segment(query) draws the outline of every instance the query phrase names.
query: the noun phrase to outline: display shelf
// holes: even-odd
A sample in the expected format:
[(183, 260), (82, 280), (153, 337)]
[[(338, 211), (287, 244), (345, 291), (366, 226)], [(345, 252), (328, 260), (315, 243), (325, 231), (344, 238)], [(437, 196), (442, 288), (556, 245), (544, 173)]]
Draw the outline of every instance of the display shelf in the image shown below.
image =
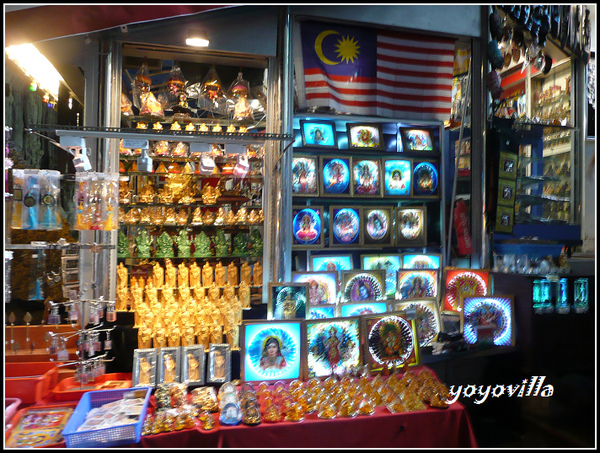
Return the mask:
[(60, 243), (33, 242), (29, 244), (5, 244), (4, 249), (9, 250), (73, 250), (77, 251), (82, 249), (95, 251), (104, 250), (111, 250), (116, 248), (116, 245), (106, 244), (94, 244), (68, 243), (64, 244)]
[(549, 195), (539, 195), (521, 194), (517, 194), (516, 197), (518, 203), (520, 202), (522, 207), (525, 206), (531, 206), (550, 203), (565, 202), (570, 202), (572, 198), (568, 197), (564, 197)]

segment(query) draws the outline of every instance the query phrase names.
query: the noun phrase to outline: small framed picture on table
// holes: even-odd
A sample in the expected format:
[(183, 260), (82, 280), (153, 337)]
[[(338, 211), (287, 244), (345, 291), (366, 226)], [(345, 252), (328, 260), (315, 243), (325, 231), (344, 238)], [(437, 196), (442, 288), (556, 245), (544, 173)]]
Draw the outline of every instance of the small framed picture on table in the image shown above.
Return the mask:
[(204, 385), (205, 379), (205, 350), (204, 345), (191, 345), (182, 347), (182, 362), (181, 381), (186, 382), (190, 385)]
[(158, 379), (157, 383), (161, 384), (180, 383), (181, 364), (180, 358), (181, 352), (181, 347), (177, 346), (178, 347), (164, 347), (159, 349), (158, 372)]
[(229, 344), (211, 343), (209, 347), (208, 359), (207, 376), (206, 382), (212, 384), (224, 383), (231, 380), (231, 347)]
[(133, 362), (132, 385), (134, 387), (141, 386), (154, 388), (156, 386), (157, 376), (157, 350), (154, 348), (147, 348), (145, 349), (135, 349)]

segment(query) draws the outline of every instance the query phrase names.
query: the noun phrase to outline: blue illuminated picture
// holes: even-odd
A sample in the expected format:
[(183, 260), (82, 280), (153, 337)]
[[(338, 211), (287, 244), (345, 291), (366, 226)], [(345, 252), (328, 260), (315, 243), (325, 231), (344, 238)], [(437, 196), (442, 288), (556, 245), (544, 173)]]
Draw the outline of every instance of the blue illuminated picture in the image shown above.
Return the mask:
[(407, 128), (404, 127), (400, 129), (401, 140), (402, 138), (403, 151), (408, 152), (420, 151), (421, 152), (436, 152), (436, 144), (431, 129)]
[(475, 344), (478, 340), (478, 330), (482, 328), (493, 328), (493, 344), (499, 346), (513, 346), (515, 333), (514, 329), (513, 306), (513, 296), (495, 296), (467, 296), (463, 298), (463, 311), (461, 315), (462, 329), (465, 342), (469, 344)]
[(395, 296), (397, 285), (397, 271), (401, 269), (401, 260), (400, 255), (395, 255), (392, 254), (388, 255), (365, 255), (361, 256), (363, 270), (386, 270), (386, 276), (385, 291), (387, 299), (396, 297)]
[(330, 305), (335, 305), (337, 301), (338, 272), (292, 272), (292, 282), (309, 283), (309, 307), (317, 306), (325, 304)]
[(431, 196), (436, 194), (438, 187), (438, 171), (435, 165), (431, 162), (421, 162), (415, 165), (413, 171), (413, 195)]
[(330, 246), (337, 245), (343, 245), (360, 244), (360, 227), (361, 229), (359, 210), (351, 208), (341, 208), (330, 207), (331, 213), (330, 215), (331, 223)]
[(352, 270), (353, 266), (352, 255), (335, 255), (319, 256), (311, 255), (310, 259), (311, 261), (311, 271), (331, 271)]
[(329, 306), (311, 306), (309, 310), (307, 315), (307, 319), (327, 319), (336, 317), (335, 309), (335, 305), (331, 305)]
[(242, 380), (247, 381), (253, 381), (295, 379), (300, 377), (302, 351), (301, 334), (301, 322), (288, 322), (248, 323), (242, 324), (243, 340), (243, 349), (242, 353), (243, 367)]
[(384, 162), (384, 196), (410, 196), (411, 194), (412, 168), (411, 170), (412, 161), (408, 160), (391, 159)]
[(362, 315), (383, 313), (387, 312), (388, 308), (386, 302), (367, 302), (365, 303), (353, 303), (341, 304), (340, 308), (342, 317), (358, 316)]
[(353, 181), (352, 186), (354, 195), (367, 196), (381, 196), (381, 191), (380, 187), (381, 183), (380, 178), (380, 168), (378, 160), (360, 160), (362, 161), (353, 162)]
[(318, 207), (310, 206), (312, 207), (300, 208), (295, 208), (292, 210), (293, 222), (293, 246), (323, 246), (322, 235), (322, 210)]
[(342, 373), (360, 364), (361, 358), (361, 347), (359, 318), (348, 318), (323, 321), (306, 321), (307, 357), (307, 378), (329, 376), (334, 373)]
[(424, 254), (403, 254), (402, 257), (402, 269), (439, 269), (440, 265), (441, 255), (437, 254), (426, 255)]
[(327, 121), (316, 121), (300, 120), (300, 126), (302, 137), (303, 147), (337, 148), (337, 140), (335, 132), (335, 123)]
[(314, 157), (295, 156), (292, 160), (292, 196), (319, 196), (317, 180), (317, 159)]
[(322, 171), (321, 175), (322, 179), (322, 195), (350, 195), (350, 158), (339, 158), (321, 157), (322, 166), (321, 164)]

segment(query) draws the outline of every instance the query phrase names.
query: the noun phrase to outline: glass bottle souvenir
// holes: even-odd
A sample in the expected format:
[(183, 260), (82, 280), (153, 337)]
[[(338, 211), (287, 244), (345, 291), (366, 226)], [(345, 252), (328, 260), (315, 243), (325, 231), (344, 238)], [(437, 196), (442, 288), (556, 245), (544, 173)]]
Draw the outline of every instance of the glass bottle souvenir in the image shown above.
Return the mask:
[(567, 278), (560, 278), (556, 283), (556, 300), (555, 309), (557, 313), (562, 314), (569, 314), (570, 308), (568, 301), (568, 282)]
[(317, 411), (317, 416), (322, 419), (334, 419), (337, 415), (337, 409), (335, 405), (332, 401), (328, 399), (324, 399), (319, 405)]
[(207, 430), (212, 430), (215, 426), (215, 422), (214, 418), (210, 412), (209, 411), (205, 411), (200, 414), (198, 418), (201, 424), (202, 429)]
[(282, 416), (282, 412), (278, 404), (273, 402), (267, 406), (264, 412), (264, 419), (266, 422), (275, 423), (281, 421)]
[(243, 411), (242, 422), (246, 425), (251, 426), (255, 426), (261, 423), (261, 417), (260, 410), (255, 406), (249, 406)]
[(360, 415), (370, 415), (374, 414), (376, 405), (373, 399), (369, 397), (364, 397), (358, 402), (357, 413)]
[(588, 278), (577, 278), (574, 283), (574, 306), (573, 306), (575, 313), (583, 313), (587, 312), (589, 307)]
[(355, 417), (357, 413), (355, 408), (353, 399), (349, 397), (344, 397), (339, 403), (338, 407), (337, 416), (343, 418), (351, 418)]
[(285, 419), (287, 421), (296, 422), (300, 422), (304, 420), (304, 409), (302, 404), (298, 402), (293, 402), (290, 406), (286, 414)]
[(231, 402), (225, 405), (221, 411), (219, 418), (220, 423), (226, 425), (236, 425), (240, 423), (242, 419), (242, 415), (241, 410), (238, 404)]
[(226, 405), (231, 403), (238, 404), (240, 403), (239, 399), (237, 395), (237, 393), (226, 393), (224, 394), (219, 396), (219, 406), (222, 411)]

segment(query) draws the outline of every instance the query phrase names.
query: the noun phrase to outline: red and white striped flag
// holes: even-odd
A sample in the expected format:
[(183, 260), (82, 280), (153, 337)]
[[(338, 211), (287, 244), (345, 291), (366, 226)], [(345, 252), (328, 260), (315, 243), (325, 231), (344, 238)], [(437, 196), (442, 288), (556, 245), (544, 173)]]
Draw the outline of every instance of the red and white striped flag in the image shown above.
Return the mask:
[(427, 120), (431, 119), (446, 120), (450, 117), (452, 92), (452, 77), (455, 46), (455, 40), (399, 32), (308, 21), (301, 24), (302, 55), (303, 72), (297, 75), (304, 75), (305, 105), (301, 89), (299, 93), (300, 107), (325, 106), (347, 113), (395, 118)]

